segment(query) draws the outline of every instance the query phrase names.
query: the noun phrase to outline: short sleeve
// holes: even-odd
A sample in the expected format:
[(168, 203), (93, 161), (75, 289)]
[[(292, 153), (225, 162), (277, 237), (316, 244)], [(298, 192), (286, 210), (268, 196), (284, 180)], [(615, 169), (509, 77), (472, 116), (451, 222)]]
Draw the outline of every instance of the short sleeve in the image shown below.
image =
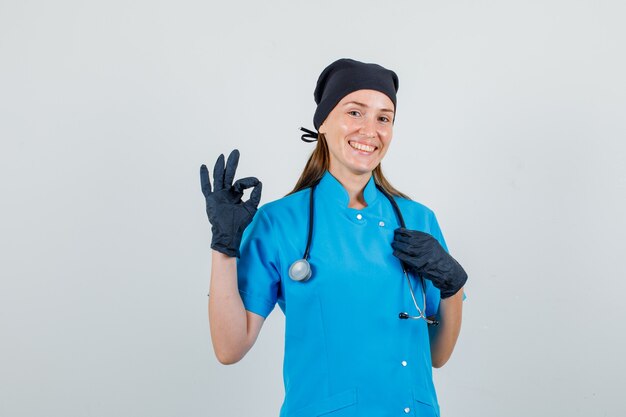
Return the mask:
[[(440, 290), (434, 286), (430, 280), (425, 280), (426, 286), (426, 296), (427, 302), (426, 315), (427, 317), (434, 316), (437, 314), (439, 308), (440, 298)], [(429, 228), (428, 233), (432, 235), (448, 253), (449, 251), (435, 215), (431, 210), (429, 217)], [(467, 299), (465, 293), (463, 295), (463, 300)]]
[(252, 221), (244, 231), (240, 248), (240, 256), (237, 261), (238, 287), (245, 309), (266, 318), (271, 312), (277, 301), (280, 284), (280, 279), (278, 259), (277, 241), (273, 236), (272, 222), (262, 208), (257, 211)]

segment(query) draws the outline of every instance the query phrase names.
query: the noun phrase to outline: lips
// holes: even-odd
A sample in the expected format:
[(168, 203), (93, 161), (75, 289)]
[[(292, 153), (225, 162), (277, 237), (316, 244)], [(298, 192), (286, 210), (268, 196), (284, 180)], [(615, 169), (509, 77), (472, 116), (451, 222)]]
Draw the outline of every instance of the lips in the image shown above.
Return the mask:
[(373, 152), (378, 148), (374, 146), (356, 142), (354, 141), (348, 141), (349, 145), (354, 149), (364, 152), (371, 153)]

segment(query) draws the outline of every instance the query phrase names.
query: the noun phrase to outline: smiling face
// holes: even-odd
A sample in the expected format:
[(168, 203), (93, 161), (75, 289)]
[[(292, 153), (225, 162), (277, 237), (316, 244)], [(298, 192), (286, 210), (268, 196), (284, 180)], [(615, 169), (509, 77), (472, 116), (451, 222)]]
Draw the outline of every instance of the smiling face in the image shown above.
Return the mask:
[(336, 178), (342, 178), (348, 175), (370, 175), (383, 158), (391, 141), (393, 132), (394, 105), (390, 98), (383, 93), (373, 90), (358, 90), (347, 95), (336, 105), (319, 128), (319, 132), (324, 134), (327, 142), (330, 156), (330, 165), (329, 170)]

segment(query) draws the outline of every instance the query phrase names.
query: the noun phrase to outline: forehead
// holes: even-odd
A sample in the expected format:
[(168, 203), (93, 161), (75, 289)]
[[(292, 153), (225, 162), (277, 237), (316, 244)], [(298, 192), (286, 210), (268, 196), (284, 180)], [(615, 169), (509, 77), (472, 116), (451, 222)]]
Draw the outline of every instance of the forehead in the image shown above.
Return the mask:
[(373, 108), (394, 110), (394, 105), (390, 98), (385, 94), (376, 90), (364, 89), (352, 92), (341, 99), (338, 105), (343, 105), (352, 102), (360, 103)]

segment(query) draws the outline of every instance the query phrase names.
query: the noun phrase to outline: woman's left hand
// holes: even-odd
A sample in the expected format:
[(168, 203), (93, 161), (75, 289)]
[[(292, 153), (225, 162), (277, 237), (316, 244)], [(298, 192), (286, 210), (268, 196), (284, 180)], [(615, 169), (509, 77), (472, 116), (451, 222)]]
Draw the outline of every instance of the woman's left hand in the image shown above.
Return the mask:
[(393, 255), (400, 259), (411, 272), (429, 279), (440, 291), (442, 299), (447, 298), (457, 293), (464, 285), (468, 277), (461, 265), (450, 255), (446, 251), (432, 235), (419, 231), (399, 228), (394, 231), (394, 239), (392, 243)]

